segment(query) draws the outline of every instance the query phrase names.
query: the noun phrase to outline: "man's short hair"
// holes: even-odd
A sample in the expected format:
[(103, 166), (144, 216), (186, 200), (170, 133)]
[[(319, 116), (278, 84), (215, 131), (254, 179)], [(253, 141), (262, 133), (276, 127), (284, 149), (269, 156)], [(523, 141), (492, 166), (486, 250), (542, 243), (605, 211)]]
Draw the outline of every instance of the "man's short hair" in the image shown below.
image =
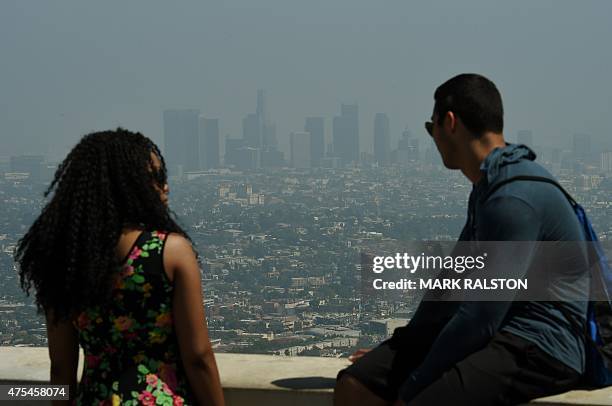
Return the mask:
[(438, 114), (438, 121), (440, 125), (447, 111), (451, 111), (460, 117), (466, 128), (472, 132), (474, 136), (479, 137), (489, 131), (500, 134), (503, 130), (503, 108), (501, 96), (495, 84), (484, 76), (477, 74), (467, 73), (455, 76), (438, 87), (434, 94), (435, 103), (434, 112)]

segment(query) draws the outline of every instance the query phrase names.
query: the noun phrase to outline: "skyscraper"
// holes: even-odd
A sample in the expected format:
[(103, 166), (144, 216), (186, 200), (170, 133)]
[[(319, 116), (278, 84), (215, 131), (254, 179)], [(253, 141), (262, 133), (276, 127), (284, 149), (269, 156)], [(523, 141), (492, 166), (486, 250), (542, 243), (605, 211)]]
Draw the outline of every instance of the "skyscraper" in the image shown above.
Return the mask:
[(402, 136), (398, 143), (398, 148), (394, 151), (393, 155), (394, 157), (393, 161), (398, 164), (403, 165), (407, 164), (410, 162), (414, 162), (419, 160), (419, 140), (412, 136), (411, 132), (407, 128), (402, 132)]
[(376, 113), (374, 120), (374, 157), (378, 165), (385, 166), (390, 163), (390, 138), (389, 119), (387, 115), (383, 113)]
[(247, 146), (255, 148), (262, 148), (262, 128), (260, 120), (258, 114), (249, 114), (242, 120), (243, 134), (243, 138)]
[(350, 105), (346, 104), (341, 104), (341, 115), (333, 118), (333, 154), (341, 159), (344, 165), (354, 162), (358, 162), (359, 158), (359, 133), (358, 110), (358, 105), (354, 104)]
[(310, 154), (311, 146), (311, 134), (307, 132), (293, 132), (290, 136), (291, 162), (292, 167), (297, 168), (311, 168), (311, 158)]
[(208, 119), (200, 116), (199, 130), (200, 144), (200, 161), (201, 169), (205, 169), (218, 168), (220, 164), (220, 146), (219, 123), (219, 119)]
[(246, 145), (244, 139), (236, 139), (227, 137), (225, 140), (226, 144), (225, 153), (225, 166), (233, 166), (238, 169), (243, 170), (250, 170), (260, 168), (260, 150)]
[[(278, 151), (276, 135), (276, 125), (270, 120), (265, 89), (259, 89), (257, 92), (257, 100), (255, 113), (248, 114), (243, 120), (243, 137), (246, 147), (251, 148), (248, 154), (251, 160), (259, 165), (266, 166), (278, 166), (282, 165), (284, 160), (280, 151)], [(256, 160), (251, 159), (253, 154), (258, 155)]]
[(267, 102), (267, 95), (265, 89), (257, 89), (257, 96), (256, 115), (258, 119), (260, 128), (261, 144), (259, 147), (265, 150), (276, 149), (277, 145), (276, 132), (276, 125), (271, 120), (269, 114)]
[(232, 138), (227, 137), (225, 140), (225, 147), (224, 166), (239, 166), (241, 157), (240, 154), (240, 150), (245, 147), (245, 143), (244, 139)]
[(196, 171), (200, 169), (199, 155), (200, 151), (199, 144), (199, 118), (200, 114), (199, 110), (187, 109), (185, 110), (167, 110), (163, 112), (164, 130), (164, 154), (168, 169), (170, 175), (179, 175), (184, 171)]
[(533, 136), (532, 131), (528, 130), (519, 130), (517, 134), (517, 144), (523, 144), (533, 149), (534, 145), (533, 140)]
[(321, 160), (325, 154), (324, 117), (308, 117), (305, 121), (305, 125), (304, 130), (310, 134), (310, 150), (311, 166), (314, 167), (320, 166)]

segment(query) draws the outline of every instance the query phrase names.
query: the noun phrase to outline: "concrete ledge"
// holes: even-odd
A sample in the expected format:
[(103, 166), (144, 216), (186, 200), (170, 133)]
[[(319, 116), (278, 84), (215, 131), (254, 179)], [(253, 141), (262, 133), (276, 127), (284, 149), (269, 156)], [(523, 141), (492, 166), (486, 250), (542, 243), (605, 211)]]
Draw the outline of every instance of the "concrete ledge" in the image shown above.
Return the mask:
[[(292, 404), (292, 406), (331, 405), (336, 373), (349, 364), (346, 359), (310, 357), (286, 357), (244, 354), (216, 354), (227, 406), (235, 406), (255, 404), (271, 406)], [(0, 347), (0, 383), (42, 383), (49, 381), (49, 362), (47, 348), (17, 347)], [(612, 405), (612, 387), (594, 391), (574, 391), (560, 395), (536, 400), (532, 402), (542, 406), (563, 405)], [(79, 364), (79, 376), (82, 369), (82, 355)], [(19, 402), (23, 406), (28, 406), (27, 402)], [(42, 401), (31, 404), (42, 405)]]

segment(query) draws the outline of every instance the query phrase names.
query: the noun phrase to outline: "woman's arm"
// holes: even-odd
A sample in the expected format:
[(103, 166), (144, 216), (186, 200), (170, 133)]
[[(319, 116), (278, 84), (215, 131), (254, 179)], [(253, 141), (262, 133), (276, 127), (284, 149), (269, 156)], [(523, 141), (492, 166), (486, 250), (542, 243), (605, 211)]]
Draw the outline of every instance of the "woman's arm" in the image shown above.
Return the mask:
[(220, 406), (225, 404), (218, 371), (208, 333), (203, 302), (200, 270), (190, 242), (183, 237), (171, 233), (167, 238), (166, 245), (164, 249), (164, 267), (172, 272), (174, 288), (173, 305), (173, 316), (181, 357), (192, 389), (199, 404)]
[(53, 385), (69, 385), (70, 401), (53, 401), (53, 406), (69, 405), (76, 396), (77, 384), (77, 375), (79, 352), (78, 335), (76, 330), (73, 326), (70, 321), (62, 321), (56, 324), (53, 313), (50, 309), (46, 314), (47, 333), (48, 341), (48, 347), (51, 364), (50, 373), (50, 383)]

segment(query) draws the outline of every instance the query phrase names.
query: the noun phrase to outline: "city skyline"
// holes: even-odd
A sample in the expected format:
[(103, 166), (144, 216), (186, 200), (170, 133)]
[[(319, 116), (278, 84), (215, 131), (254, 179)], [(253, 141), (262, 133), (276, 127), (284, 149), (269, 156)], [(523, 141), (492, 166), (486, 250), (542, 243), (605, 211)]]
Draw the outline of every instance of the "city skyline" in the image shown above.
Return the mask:
[(82, 134), (121, 126), (142, 132), (161, 145), (163, 138), (162, 111), (170, 109), (198, 109), (206, 117), (219, 118), (221, 136), (241, 137), (241, 120), (251, 108), (255, 91), (261, 87), (269, 92), (268, 108), (273, 112), (280, 149), (288, 153), (289, 133), (302, 130), (304, 117), (325, 117), (328, 133), (339, 104), (359, 104), (362, 150), (371, 151), (371, 120), (377, 112), (385, 112), (391, 120), (391, 145), (395, 145), (406, 126), (416, 136), (423, 135), (422, 124), (431, 114), (433, 92), (440, 83), (460, 72), (479, 72), (496, 82), (505, 101), (506, 133), (513, 136), (521, 129), (530, 129), (543, 145), (556, 143), (570, 149), (572, 134), (591, 134), (593, 149), (612, 149), (612, 129), (607, 118), (612, 108), (612, 87), (607, 75), (612, 68), (612, 54), (606, 42), (612, 33), (606, 17), (612, 10), (612, 3), (597, 1), (549, 1), (494, 4), (480, 0), (418, 4), (392, 3), (383, 6), (363, 1), (340, 0), (302, 4), (265, 0), (255, 4), (243, 0), (216, 4), (171, 5), (160, 2), (133, 2), (117, 12), (119, 3), (76, 5), (64, 0), (51, 4), (5, 1), (0, 14), (0, 48), (4, 57), (0, 72), (3, 93), (0, 97), (0, 155), (44, 154), (60, 160)]

